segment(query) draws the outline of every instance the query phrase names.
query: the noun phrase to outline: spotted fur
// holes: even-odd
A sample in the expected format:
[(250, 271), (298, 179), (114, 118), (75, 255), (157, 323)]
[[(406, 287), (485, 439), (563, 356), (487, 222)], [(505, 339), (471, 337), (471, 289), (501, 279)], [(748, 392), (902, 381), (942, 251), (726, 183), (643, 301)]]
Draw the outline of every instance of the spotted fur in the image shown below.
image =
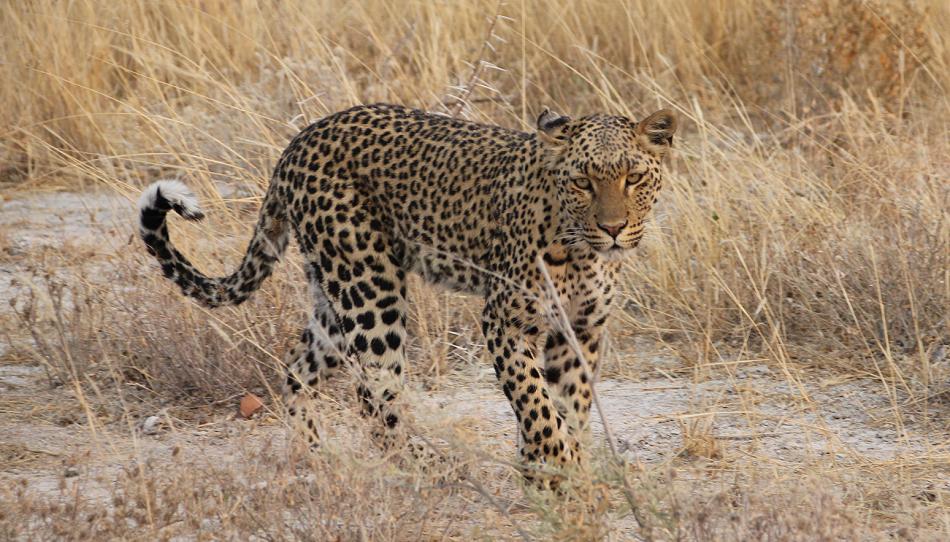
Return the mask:
[(526, 133), (390, 105), (355, 106), (322, 119), (300, 132), (283, 152), (262, 205), (259, 221), (241, 266), (228, 277), (210, 278), (200, 272), (170, 243), (165, 218), (169, 209), (193, 220), (202, 216), (191, 193), (179, 182), (159, 182), (146, 189), (140, 202), (141, 236), (163, 270), (188, 295), (210, 307), (240, 303), (261, 285), (286, 247), (292, 231), (305, 259), (313, 306), (310, 321), (286, 356), (287, 374), (284, 390), (290, 416), (315, 435), (314, 413), (308, 411), (310, 392), (349, 360), (362, 371), (359, 393), (367, 414), (380, 421), (378, 433), (389, 446), (395, 442), (403, 413), (397, 398), (404, 385), (406, 274), (415, 271), (427, 280), (485, 297), (482, 328), (500, 386), (513, 407), (521, 437), (520, 455), (529, 463), (566, 464), (579, 460), (581, 433), (587, 428), (591, 399), (591, 369), (597, 367), (621, 258), (636, 247), (662, 181), (660, 161), (671, 144), (676, 122), (672, 112), (660, 110), (639, 123), (618, 116), (596, 115), (574, 120), (546, 111), (538, 120), (538, 132)]

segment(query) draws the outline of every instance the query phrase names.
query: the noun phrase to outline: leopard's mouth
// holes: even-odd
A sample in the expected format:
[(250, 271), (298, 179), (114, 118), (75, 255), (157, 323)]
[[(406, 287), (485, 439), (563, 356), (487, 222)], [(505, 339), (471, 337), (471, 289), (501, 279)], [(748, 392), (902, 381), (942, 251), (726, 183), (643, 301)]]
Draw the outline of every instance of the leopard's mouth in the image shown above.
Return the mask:
[(641, 236), (637, 236), (632, 239), (626, 240), (622, 243), (617, 239), (613, 239), (605, 242), (602, 240), (598, 243), (591, 243), (591, 247), (602, 255), (612, 258), (623, 256), (640, 245)]
[(640, 245), (644, 232), (642, 228), (627, 228), (620, 232), (615, 236), (607, 235), (603, 232), (591, 227), (584, 227), (583, 238), (593, 251), (604, 256), (609, 256), (613, 259), (627, 254)]

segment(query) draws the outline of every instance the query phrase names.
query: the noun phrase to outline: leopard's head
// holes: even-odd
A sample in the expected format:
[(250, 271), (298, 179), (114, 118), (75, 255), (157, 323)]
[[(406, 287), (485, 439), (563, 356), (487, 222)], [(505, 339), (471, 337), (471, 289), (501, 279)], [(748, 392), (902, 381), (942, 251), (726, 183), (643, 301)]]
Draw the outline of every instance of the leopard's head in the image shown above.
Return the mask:
[(538, 132), (545, 148), (547, 170), (556, 186), (565, 226), (562, 233), (568, 241), (585, 241), (595, 250), (610, 257), (618, 256), (638, 245), (643, 235), (645, 223), (657, 198), (662, 182), (661, 161), (671, 146), (676, 124), (675, 113), (662, 109), (637, 122), (620, 116), (594, 115), (575, 120), (546, 111), (538, 118)]

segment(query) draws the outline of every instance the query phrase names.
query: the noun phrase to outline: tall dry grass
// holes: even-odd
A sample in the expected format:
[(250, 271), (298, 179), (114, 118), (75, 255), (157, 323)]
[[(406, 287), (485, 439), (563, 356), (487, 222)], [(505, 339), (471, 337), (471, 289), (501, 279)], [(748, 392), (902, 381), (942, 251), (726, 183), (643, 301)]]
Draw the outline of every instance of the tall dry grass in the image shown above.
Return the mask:
[[(1, 149), (7, 179), (106, 187), (132, 197), (144, 182), (159, 177), (180, 177), (200, 191), (215, 219), (201, 231), (202, 238), (231, 236), (226, 261), (243, 248), (250, 219), (277, 155), (293, 132), (326, 113), (358, 102), (400, 102), (526, 129), (543, 103), (574, 114), (603, 110), (639, 116), (661, 105), (677, 109), (684, 121), (655, 233), (630, 267), (631, 326), (640, 332), (678, 334), (703, 347), (689, 354), (706, 363), (724, 341), (783, 360), (819, 365), (862, 357), (861, 367), (930, 396), (947, 375), (936, 353), (948, 342), (950, 231), (948, 224), (948, 50), (944, 37), (950, 14), (944, 2), (817, 0), (803, 2), (558, 2), (375, 2), (279, 2), (123, 2), (18, 3), (3, 11), (0, 107), (6, 132)], [(219, 269), (219, 253), (192, 251), (206, 268)]]
[[(79, 190), (106, 189), (134, 200), (143, 184), (158, 178), (178, 177), (197, 190), (211, 218), (201, 226), (174, 227), (176, 242), (206, 271), (221, 273), (238, 261), (276, 158), (294, 132), (323, 115), (359, 102), (397, 102), (527, 130), (544, 105), (575, 115), (604, 110), (638, 117), (662, 106), (676, 110), (683, 120), (654, 228), (626, 270), (624, 310), (614, 331), (617, 355), (607, 363), (606, 375), (630, 376), (624, 349), (633, 335), (654, 337), (698, 374), (717, 362), (755, 356), (795, 381), (810, 370), (877, 379), (893, 400), (895, 418), (946, 409), (950, 390), (950, 102), (950, 7), (940, 0), (668, 1), (431, 1), (383, 2), (211, 0), (206, 1), (12, 2), (0, 10), (0, 183), (16, 192), (56, 186)], [(302, 274), (292, 257), (250, 304), (213, 313), (198, 310), (161, 282), (143, 253), (132, 251), (116, 258), (112, 284), (71, 284), (66, 308), (51, 307), (60, 286), (40, 280), (33, 302), (18, 305), (24, 328), (61, 331), (34, 346), (64, 381), (102, 371), (159, 397), (198, 402), (227, 400), (237, 389), (273, 386), (281, 349), (302, 322)], [(454, 364), (478, 364), (477, 306), (452, 294), (433, 295), (415, 287), (413, 373), (435, 387)], [(711, 501), (683, 507), (684, 496), (671, 489), (654, 495), (658, 531), (714, 540), (729, 526), (708, 527)], [(573, 532), (544, 504), (541, 535)], [(853, 517), (831, 505), (816, 526)], [(764, 524), (742, 525), (741, 536), (757, 536)], [(775, 509), (767, 509), (773, 525), (792, 524)], [(819, 493), (787, 497), (797, 504), (826, 497)], [(722, 496), (726, 510), (751, 506)], [(597, 515), (585, 533), (601, 533)], [(156, 303), (152, 293), (161, 287), (168, 298)], [(370, 490), (357, 484), (347, 500)], [(261, 502), (291, 498), (269, 492)], [(254, 527), (235, 523), (236, 532), (250, 532)], [(235, 372), (233, 359), (249, 361)]]

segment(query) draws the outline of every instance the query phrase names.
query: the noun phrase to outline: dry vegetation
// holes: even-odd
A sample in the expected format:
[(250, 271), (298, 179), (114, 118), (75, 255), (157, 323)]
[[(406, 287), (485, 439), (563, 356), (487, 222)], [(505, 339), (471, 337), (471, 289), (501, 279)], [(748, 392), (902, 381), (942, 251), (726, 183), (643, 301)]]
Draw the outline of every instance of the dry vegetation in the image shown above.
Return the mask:
[[(527, 130), (544, 104), (572, 115), (604, 110), (638, 117), (661, 106), (678, 110), (683, 123), (653, 231), (626, 269), (625, 307), (612, 331), (614, 354), (600, 376), (621, 381), (658, 377), (686, 387), (719, 378), (735, 385), (732, 408), (754, 418), (771, 391), (736, 379), (739, 367), (760, 363), (790, 390), (789, 418), (818, 409), (809, 383), (862, 382), (886, 403), (872, 417), (897, 435), (889, 459), (825, 456), (791, 460), (716, 437), (718, 404), (700, 402), (678, 419), (682, 448), (657, 462), (620, 466), (603, 444), (596, 445), (594, 468), (557, 496), (520, 488), (510, 464), (510, 447), (480, 448), (463, 419), (426, 430), (447, 443), (449, 483), (407, 457), (398, 462), (363, 451), (365, 429), (342, 393), (334, 396), (327, 423), (341, 434), (313, 457), (297, 457), (258, 434), (212, 449), (229, 460), (205, 462), (187, 444), (209, 429), (237, 424), (224, 414), (247, 389), (267, 397), (271, 413), (253, 424), (265, 434), (280, 421), (275, 395), (281, 353), (302, 321), (303, 275), (292, 256), (249, 304), (211, 313), (177, 296), (125, 230), (92, 239), (71, 238), (52, 249), (20, 246), (0, 231), (0, 266), (18, 275), (0, 319), (3, 365), (43, 365), (42, 389), (0, 398), (2, 422), (77, 426), (102, 451), (130, 441), (132, 458), (120, 471), (76, 480), (67, 465), (91, 458), (49, 458), (17, 440), (0, 440), (0, 538), (407, 539), (457, 538), (786, 540), (950, 537), (950, 427), (950, 102), (950, 7), (940, 0), (860, 0), (478, 1), (107, 1), (11, 2), (0, 11), (0, 183), (8, 200), (56, 190), (103, 191), (133, 200), (145, 182), (178, 177), (197, 190), (211, 219), (198, 226), (173, 224), (176, 241), (202, 268), (218, 274), (239, 261), (271, 169), (288, 138), (309, 122), (352, 104), (387, 100)], [(464, 390), (482, 366), (473, 300), (416, 287), (413, 320), (412, 379), (427, 390)], [(171, 441), (156, 460), (139, 429), (142, 417), (160, 411)], [(56, 487), (42, 489), (29, 475), (61, 460), (68, 467)], [(644, 344), (674, 360), (656, 369), (641, 348)], [(923, 444), (910, 448), (908, 433), (920, 434)]]

